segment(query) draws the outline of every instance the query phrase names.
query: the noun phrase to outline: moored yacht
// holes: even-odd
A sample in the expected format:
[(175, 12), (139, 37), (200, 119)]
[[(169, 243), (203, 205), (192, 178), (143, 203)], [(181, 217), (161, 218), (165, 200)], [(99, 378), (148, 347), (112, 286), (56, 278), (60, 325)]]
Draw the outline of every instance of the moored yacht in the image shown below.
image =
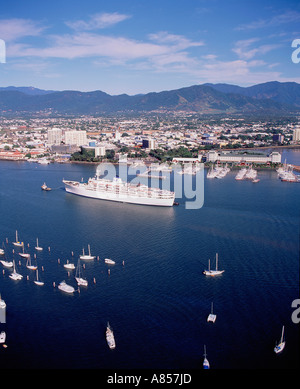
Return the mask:
[(73, 288), (70, 284), (69, 286), (65, 281), (63, 281), (58, 285), (58, 289), (59, 289), (65, 292), (70, 294), (74, 292), (75, 291), (74, 286)]
[(235, 178), (237, 180), (242, 180), (244, 179), (247, 172), (247, 169), (246, 168), (242, 168), (237, 174)]
[(284, 325), (282, 328), (281, 338), (279, 343), (275, 346), (274, 351), (277, 354), (283, 351), (284, 347), (285, 347), (284, 332)]
[(38, 238), (36, 239), (37, 245), (36, 243), (35, 249), (38, 251), (42, 251), (43, 249), (44, 248), (39, 246)]
[(1, 293), (0, 295), (0, 309), (5, 309), (6, 308), (6, 304), (4, 300), (1, 298)]
[(24, 243), (19, 241), (18, 238), (18, 233), (16, 229), (16, 241), (14, 242), (12, 242), (14, 246), (21, 247), (25, 244)]
[(209, 262), (208, 270), (204, 270), (203, 273), (204, 274), (207, 276), (214, 276), (222, 274), (225, 270), (218, 270), (218, 253), (216, 253), (216, 268), (215, 270), (211, 270), (210, 267), (210, 259)]
[(36, 280), (34, 280), (34, 282), (35, 284), (40, 286), (44, 285), (44, 282), (40, 280), (39, 281), (38, 273), (38, 269), (36, 269)]
[(67, 263), (63, 265), (66, 269), (72, 270), (75, 269), (75, 265), (73, 263), (69, 263), (68, 259), (67, 262)]
[(0, 334), (0, 344), (5, 343), (6, 337), (6, 333), (3, 331), (1, 331)]
[(110, 326), (108, 322), (107, 324), (106, 333), (106, 340), (108, 345), (110, 349), (114, 349), (116, 346), (114, 335), (113, 331)]
[(92, 260), (96, 257), (91, 255), (90, 245), (88, 245), (88, 254), (85, 254), (84, 249), (83, 247), (83, 253), (84, 254), (80, 255), (80, 259), (85, 260)]
[(115, 263), (116, 262), (111, 259), (107, 258), (105, 258), (104, 261), (106, 264), (114, 265)]
[(0, 264), (1, 262), (3, 266), (8, 267), (8, 268), (13, 267), (13, 263), (12, 261), (0, 260)]
[(207, 358), (206, 351), (206, 347), (204, 344), (204, 356), (203, 365), (203, 369), (210, 369), (210, 365), (208, 360)]
[(16, 272), (15, 266), (15, 262), (13, 260), (13, 267), (14, 267), (13, 271), (9, 276), (11, 279), (16, 280), (20, 280), (24, 277), (22, 275)]
[(78, 263), (76, 269), (75, 279), (78, 285), (81, 286), (88, 286), (88, 281), (84, 278), (82, 277), (81, 272), (81, 267), (80, 260), (79, 258)]

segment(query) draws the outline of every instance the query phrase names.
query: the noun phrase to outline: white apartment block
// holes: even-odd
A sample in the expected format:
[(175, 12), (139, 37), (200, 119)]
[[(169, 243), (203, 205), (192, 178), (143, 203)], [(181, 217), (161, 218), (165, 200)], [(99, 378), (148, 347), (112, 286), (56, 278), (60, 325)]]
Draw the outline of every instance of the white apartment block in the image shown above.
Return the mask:
[(81, 146), (87, 144), (87, 138), (86, 131), (83, 131), (71, 130), (69, 131), (65, 131), (64, 138), (65, 144)]
[(293, 142), (299, 142), (300, 140), (300, 126), (296, 126), (293, 131), (293, 139), (292, 137)]
[(59, 128), (52, 128), (47, 131), (48, 139), (48, 144), (51, 145), (60, 145), (62, 140), (62, 130)]

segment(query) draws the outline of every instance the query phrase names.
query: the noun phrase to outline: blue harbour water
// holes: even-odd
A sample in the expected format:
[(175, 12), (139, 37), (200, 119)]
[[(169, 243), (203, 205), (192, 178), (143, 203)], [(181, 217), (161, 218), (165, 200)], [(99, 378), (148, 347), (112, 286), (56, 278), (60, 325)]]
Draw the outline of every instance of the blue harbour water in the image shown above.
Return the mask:
[[(15, 258), (18, 272), (24, 275), (23, 280), (15, 281), (9, 278), (10, 270), (0, 267), (0, 292), (7, 305), (6, 323), (0, 324), (0, 330), (5, 330), (7, 348), (0, 347), (0, 366), (6, 368), (50, 368), (137, 369), (141, 368), (164, 369), (202, 369), (204, 344), (211, 369), (293, 369), (299, 365), (299, 325), (292, 322), (292, 301), (299, 298), (299, 244), (300, 184), (280, 182), (275, 171), (260, 170), (258, 174), (261, 182), (238, 181), (234, 179), (236, 172), (232, 170), (224, 179), (204, 180), (204, 204), (202, 208), (189, 210), (185, 208), (185, 199), (177, 199), (181, 205), (170, 208), (140, 206), (89, 199), (65, 193), (61, 179), (87, 179), (95, 173), (95, 165), (51, 164), (46, 166), (27, 162), (0, 162), (0, 243), (8, 241), (7, 248), (10, 260)], [(84, 275), (90, 284), (72, 295), (67, 295), (56, 288), (63, 279), (77, 289), (74, 270), (68, 272), (62, 265), (68, 260), (76, 264), (79, 255), (90, 243), (92, 254), (100, 257), (92, 261), (85, 261)], [(36, 253), (40, 277), (45, 283), (44, 287), (33, 284), (34, 272), (26, 268), (26, 260), (11, 252), (16, 230), (28, 251), (33, 255), (37, 237), (44, 250)], [(210, 259), (214, 267), (216, 252), (219, 256), (219, 267), (226, 270), (220, 277), (209, 278), (202, 274)], [(108, 320), (114, 331), (117, 348), (111, 351), (106, 344), (105, 331)], [(282, 325), (285, 325), (286, 346), (282, 354), (276, 355), (272, 350), (280, 338)], [(283, 158), (300, 166), (300, 151), (283, 151)], [(215, 323), (206, 323), (212, 301), (217, 319)], [(108, 267), (102, 259), (109, 257), (116, 261), (116, 265)], [(53, 190), (49, 192), (42, 191), (41, 186), (45, 181)]]

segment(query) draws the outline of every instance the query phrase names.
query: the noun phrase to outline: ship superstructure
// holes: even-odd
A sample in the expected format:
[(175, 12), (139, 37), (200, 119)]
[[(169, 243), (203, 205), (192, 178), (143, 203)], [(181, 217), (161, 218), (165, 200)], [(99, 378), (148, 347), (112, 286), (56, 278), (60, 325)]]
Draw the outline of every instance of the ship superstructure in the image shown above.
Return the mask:
[(146, 185), (129, 183), (122, 181), (120, 177), (115, 177), (111, 180), (100, 178), (96, 175), (95, 177), (89, 179), (86, 183), (77, 181), (63, 180), (67, 192), (78, 195), (92, 198), (106, 200), (144, 205), (163, 206), (173, 206), (175, 197), (175, 193), (170, 191), (157, 188), (151, 188)]

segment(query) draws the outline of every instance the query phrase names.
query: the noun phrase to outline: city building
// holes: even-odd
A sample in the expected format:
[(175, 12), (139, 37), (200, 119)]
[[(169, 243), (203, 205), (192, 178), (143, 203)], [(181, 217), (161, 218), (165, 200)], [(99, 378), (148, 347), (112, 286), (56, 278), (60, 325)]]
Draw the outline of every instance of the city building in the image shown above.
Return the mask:
[(284, 141), (284, 135), (280, 134), (273, 134), (272, 138), (274, 142), (276, 142), (283, 143)]
[(149, 138), (147, 139), (143, 139), (142, 142), (142, 148), (153, 150), (156, 148), (156, 141), (153, 139)]
[(75, 145), (79, 146), (86, 145), (87, 143), (87, 138), (86, 131), (82, 131), (72, 130), (70, 131), (65, 131), (64, 138), (65, 144)]
[(292, 138), (293, 142), (300, 142), (300, 126), (296, 126), (293, 131), (293, 136)]
[(183, 158), (179, 157), (175, 157), (172, 159), (172, 163), (200, 163), (202, 159), (202, 156), (200, 155), (196, 158), (191, 158), (185, 157), (187, 158), (181, 157)]
[(271, 152), (269, 155), (244, 153), (225, 152), (221, 153), (216, 151), (208, 151), (206, 158), (207, 162), (216, 162), (239, 163), (259, 163), (263, 164), (270, 163), (281, 163), (281, 154), (277, 152)]
[(46, 142), (50, 145), (60, 145), (60, 144), (62, 140), (62, 130), (59, 128), (52, 128), (47, 131), (48, 141)]
[(86, 150), (94, 150), (94, 156), (97, 157), (101, 156), (105, 156), (106, 152), (106, 150), (105, 146), (99, 146), (94, 142), (89, 142), (89, 144), (90, 145), (81, 147)]

